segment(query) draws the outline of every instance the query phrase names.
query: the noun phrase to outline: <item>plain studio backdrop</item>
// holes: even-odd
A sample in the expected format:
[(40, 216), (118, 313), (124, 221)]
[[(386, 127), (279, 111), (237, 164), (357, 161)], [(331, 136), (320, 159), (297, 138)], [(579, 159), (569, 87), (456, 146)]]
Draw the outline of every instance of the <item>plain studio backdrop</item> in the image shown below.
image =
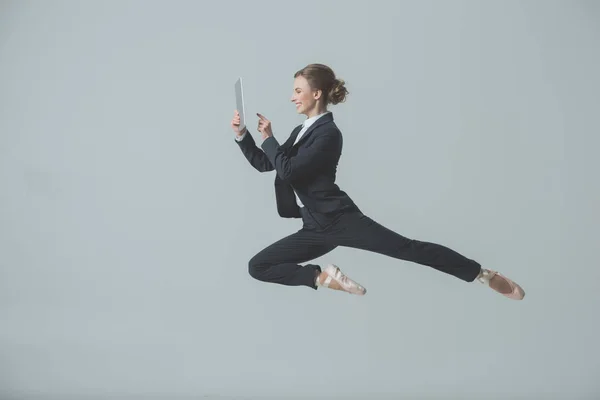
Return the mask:
[[(598, 226), (599, 178), (600, 7), (593, 1), (414, 1), (410, 2), (274, 1), (110, 1), (3, 1), (0, 5), (0, 399), (179, 398), (211, 396), (245, 398), (378, 398), (406, 396), (442, 399), (545, 398), (590, 399), (600, 395)], [(365, 298), (334, 291), (265, 284), (249, 277), (247, 261), (264, 247), (300, 228), (302, 222), (277, 216), (272, 172), (261, 174), (251, 168), (234, 141), (230, 123), (235, 108), (234, 81), (243, 76), (250, 130), (258, 142), (257, 111), (271, 119), (275, 137), (282, 143), (303, 119), (290, 102), (294, 72), (312, 61), (329, 64), (348, 85), (348, 102), (331, 108), (345, 140), (337, 181), (367, 215), (404, 236), (444, 244), (518, 281), (528, 293), (523, 302), (514, 302), (478, 284), (469, 284), (426, 267), (354, 249), (338, 248), (316, 261), (335, 263), (369, 290)]]

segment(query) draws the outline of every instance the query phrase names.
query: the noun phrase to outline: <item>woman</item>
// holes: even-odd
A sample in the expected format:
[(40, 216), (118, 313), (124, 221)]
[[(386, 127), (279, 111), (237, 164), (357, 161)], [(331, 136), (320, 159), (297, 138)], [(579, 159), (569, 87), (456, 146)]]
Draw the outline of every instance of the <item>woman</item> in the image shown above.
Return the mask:
[(337, 165), (341, 155), (343, 138), (327, 105), (344, 102), (348, 92), (343, 81), (337, 78), (331, 68), (322, 64), (311, 64), (295, 73), (292, 101), (299, 113), (307, 117), (304, 123), (294, 129), (288, 139), (282, 144), (274, 137), (270, 121), (259, 113), (258, 127), (262, 140), (260, 149), (245, 127), (241, 131), (239, 113), (235, 111), (231, 124), (237, 144), (251, 165), (260, 172), (275, 171), (275, 190), (278, 214), (286, 218), (302, 218), (303, 225), (301, 229), (263, 249), (249, 261), (249, 274), (258, 280), (292, 286), (305, 286), (316, 289), (320, 286), (359, 295), (367, 293), (365, 288), (345, 275), (336, 265), (331, 264), (322, 269), (318, 264), (301, 264), (322, 256), (339, 246), (362, 249), (428, 266), (467, 282), (478, 281), (511, 299), (522, 300), (525, 292), (519, 285), (495, 271), (482, 268), (478, 263), (442, 245), (407, 238), (381, 225), (362, 213), (352, 199), (335, 184)]

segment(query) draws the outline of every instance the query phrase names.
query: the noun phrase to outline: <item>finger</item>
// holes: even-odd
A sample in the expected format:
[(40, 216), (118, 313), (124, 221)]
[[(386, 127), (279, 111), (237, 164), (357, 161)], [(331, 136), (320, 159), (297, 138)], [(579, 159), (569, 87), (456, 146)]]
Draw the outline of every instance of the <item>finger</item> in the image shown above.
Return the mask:
[(267, 118), (262, 115), (263, 114), (257, 113), (257, 115), (261, 120), (268, 121)]

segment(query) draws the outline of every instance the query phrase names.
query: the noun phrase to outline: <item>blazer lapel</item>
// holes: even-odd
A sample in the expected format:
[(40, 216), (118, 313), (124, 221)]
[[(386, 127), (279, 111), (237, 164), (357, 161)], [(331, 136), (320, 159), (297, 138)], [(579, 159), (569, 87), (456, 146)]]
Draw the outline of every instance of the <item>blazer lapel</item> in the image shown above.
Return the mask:
[[(310, 126), (300, 139), (295, 145), (299, 145), (308, 138), (313, 131), (318, 127), (324, 124), (333, 120), (333, 116), (332, 113), (328, 113), (320, 118)], [(294, 138), (294, 141), (297, 136), (297, 133)], [(295, 142), (291, 142), (292, 144)]]
[(282, 145), (281, 146), (282, 149), (287, 149), (291, 148), (295, 141), (299, 133), (302, 129), (302, 125), (300, 125), (294, 129), (286, 142)]

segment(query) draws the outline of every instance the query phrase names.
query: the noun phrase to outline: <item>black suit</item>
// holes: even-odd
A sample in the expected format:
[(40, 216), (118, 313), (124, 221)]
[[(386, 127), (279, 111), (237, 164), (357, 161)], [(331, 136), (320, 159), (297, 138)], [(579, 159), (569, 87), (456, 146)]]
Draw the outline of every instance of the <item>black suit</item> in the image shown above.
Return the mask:
[[(315, 277), (321, 270), (320, 266), (313, 264), (303, 266), (299, 264), (324, 255), (340, 245), (362, 249), (429, 266), (469, 282), (475, 279), (481, 268), (479, 264), (446, 247), (437, 244), (409, 239), (390, 230), (363, 214), (349, 196), (336, 185), (335, 181), (338, 162), (342, 153), (343, 137), (333, 119), (333, 115), (329, 113), (318, 118), (303, 135), (298, 142), (294, 143), (303, 125), (295, 128), (286, 142), (280, 145), (275, 137), (268, 137), (259, 149), (249, 131), (238, 144), (243, 154), (254, 168), (261, 172), (276, 171), (275, 182), (276, 203), (279, 216), (287, 218), (303, 218), (303, 228), (265, 248), (249, 261), (249, 273), (256, 279), (293, 286), (302, 285), (315, 288)], [(294, 190), (305, 207), (300, 208), (295, 200)]]
[(247, 133), (243, 140), (238, 143), (243, 153), (254, 168), (261, 172), (276, 170), (275, 185), (276, 202), (279, 215), (286, 218), (302, 218), (294, 193), (294, 189), (304, 205), (309, 209), (322, 214), (328, 214), (357, 208), (351, 198), (335, 184), (337, 165), (341, 155), (343, 142), (342, 135), (333, 120), (332, 114), (328, 113), (320, 118), (306, 131), (298, 142), (294, 145), (297, 135), (302, 130), (302, 125), (295, 128), (286, 142), (280, 145), (275, 137), (267, 138), (262, 144), (262, 152), (256, 145), (251, 135)]

